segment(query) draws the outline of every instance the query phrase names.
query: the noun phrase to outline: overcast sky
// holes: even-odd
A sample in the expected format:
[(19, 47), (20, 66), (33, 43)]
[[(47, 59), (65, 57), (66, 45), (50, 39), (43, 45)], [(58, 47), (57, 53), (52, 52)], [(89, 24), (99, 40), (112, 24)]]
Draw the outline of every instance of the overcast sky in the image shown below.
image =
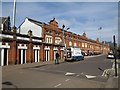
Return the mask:
[[(70, 28), (69, 31), (82, 35), (83, 32), (86, 32), (88, 38), (94, 39), (94, 41), (97, 37), (101, 39), (99, 40), (106, 41), (112, 41), (112, 36), (114, 35), (118, 36), (118, 3), (116, 2), (17, 2), (17, 6), (16, 23), (17, 28), (24, 20), (26, 16), (27, 17), (43, 22), (47, 23), (54, 17), (55, 17), (57, 22), (58, 22), (60, 29), (64, 23), (67, 29), (68, 26)], [(13, 2), (2, 2), (2, 16), (10, 16), (11, 18), (11, 25), (12, 23), (12, 16), (13, 10), (12, 12), (13, 6)], [(101, 31), (97, 29), (100, 27), (102, 27)], [(66, 0), (69, 1), (71, 0)]]

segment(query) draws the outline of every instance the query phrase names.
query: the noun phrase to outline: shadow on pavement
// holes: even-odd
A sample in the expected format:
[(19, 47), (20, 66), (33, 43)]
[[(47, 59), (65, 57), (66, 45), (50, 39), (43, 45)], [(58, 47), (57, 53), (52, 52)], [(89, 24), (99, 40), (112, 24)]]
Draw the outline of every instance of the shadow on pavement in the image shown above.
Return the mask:
[[(10, 81), (6, 81), (1, 83), (4, 85), (11, 86), (17, 90), (18, 87), (11, 82)], [(5, 88), (1, 89), (4, 90), (4, 89)]]

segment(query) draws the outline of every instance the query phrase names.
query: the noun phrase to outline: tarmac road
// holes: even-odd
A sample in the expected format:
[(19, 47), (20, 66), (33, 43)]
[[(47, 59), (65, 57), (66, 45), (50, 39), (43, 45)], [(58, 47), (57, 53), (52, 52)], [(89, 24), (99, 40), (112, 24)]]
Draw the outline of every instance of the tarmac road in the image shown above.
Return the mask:
[(61, 62), (61, 63), (56, 65), (52, 62), (47, 62), (50, 64), (44, 63), (42, 64), (38, 63), (34, 64), (18, 65), (3, 67), (3, 71), (2, 82), (10, 82), (14, 85), (7, 85), (3, 84), (3, 88), (40, 88), (105, 88), (106, 82), (109, 79), (101, 76), (102, 72), (97, 68), (99, 67), (103, 69), (111, 68), (112, 67), (112, 63), (111, 60), (108, 59), (107, 60), (105, 55), (101, 55), (103, 56), (99, 56), (90, 58), (86, 58), (86, 59), (82, 61), (72, 62)]
[(97, 75), (102, 75), (103, 72), (98, 69), (98, 67), (102, 68), (103, 70), (109, 68), (113, 67), (112, 66), (112, 64), (111, 60), (105, 58), (107, 57), (104, 55), (102, 56), (95, 57), (89, 58), (84, 59), (86, 60), (72, 62), (68, 62), (56, 65), (52, 64), (54, 65), (44, 66), (40, 66), (39, 68), (39, 66), (31, 68), (33, 69), (45, 72), (53, 73), (57, 73), (55, 74), (60, 73), (58, 74), (63, 73), (61, 74), (68, 72), (79, 74), (83, 73), (86, 74), (94, 75), (99, 76)]

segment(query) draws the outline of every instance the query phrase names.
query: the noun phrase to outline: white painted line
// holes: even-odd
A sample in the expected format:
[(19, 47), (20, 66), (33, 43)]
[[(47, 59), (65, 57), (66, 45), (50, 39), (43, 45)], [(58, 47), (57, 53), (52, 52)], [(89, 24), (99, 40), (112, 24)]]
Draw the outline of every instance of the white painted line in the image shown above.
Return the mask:
[(75, 73), (66, 72), (68, 73), (65, 74), (66, 76), (75, 75)]
[(95, 78), (97, 76), (88, 75), (84, 75), (88, 78)]
[(56, 87), (54, 88), (61, 86), (59, 85), (63, 85), (61, 83), (59, 84), (53, 87)]
[(65, 80), (66, 82), (70, 80), (71, 79), (67, 79)]

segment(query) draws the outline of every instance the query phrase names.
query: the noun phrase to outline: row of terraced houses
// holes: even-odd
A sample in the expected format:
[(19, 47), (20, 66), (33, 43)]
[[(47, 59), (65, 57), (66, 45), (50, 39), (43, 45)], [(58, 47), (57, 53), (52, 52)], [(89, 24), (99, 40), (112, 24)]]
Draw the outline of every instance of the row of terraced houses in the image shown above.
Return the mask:
[[(98, 37), (96, 40), (92, 40), (88, 38), (87, 37), (85, 32), (83, 32), (83, 35), (76, 34), (76, 33), (65, 30), (64, 31), (64, 39), (63, 36), (63, 28), (59, 28), (58, 23), (54, 17), (47, 25), (46, 23), (31, 19), (31, 18), (26, 17), (25, 19), (18, 28), (12, 27), (14, 28), (11, 28), (10, 21), (10, 17), (1, 17), (2, 22), (0, 24), (0, 31), (1, 31), (0, 35), (1, 39), (0, 46), (0, 50), (1, 66), (9, 65), (14, 64), (18, 64), (33, 63), (43, 61), (50, 61), (55, 59), (55, 55), (57, 51), (60, 55), (60, 59), (64, 60), (64, 49), (66, 44), (66, 47), (75, 46), (80, 47), (82, 51), (86, 52), (103, 53), (107, 53), (109, 50), (109, 45), (99, 42), (99, 41)], [(62, 43), (66, 42), (65, 43), (65, 44)]]

